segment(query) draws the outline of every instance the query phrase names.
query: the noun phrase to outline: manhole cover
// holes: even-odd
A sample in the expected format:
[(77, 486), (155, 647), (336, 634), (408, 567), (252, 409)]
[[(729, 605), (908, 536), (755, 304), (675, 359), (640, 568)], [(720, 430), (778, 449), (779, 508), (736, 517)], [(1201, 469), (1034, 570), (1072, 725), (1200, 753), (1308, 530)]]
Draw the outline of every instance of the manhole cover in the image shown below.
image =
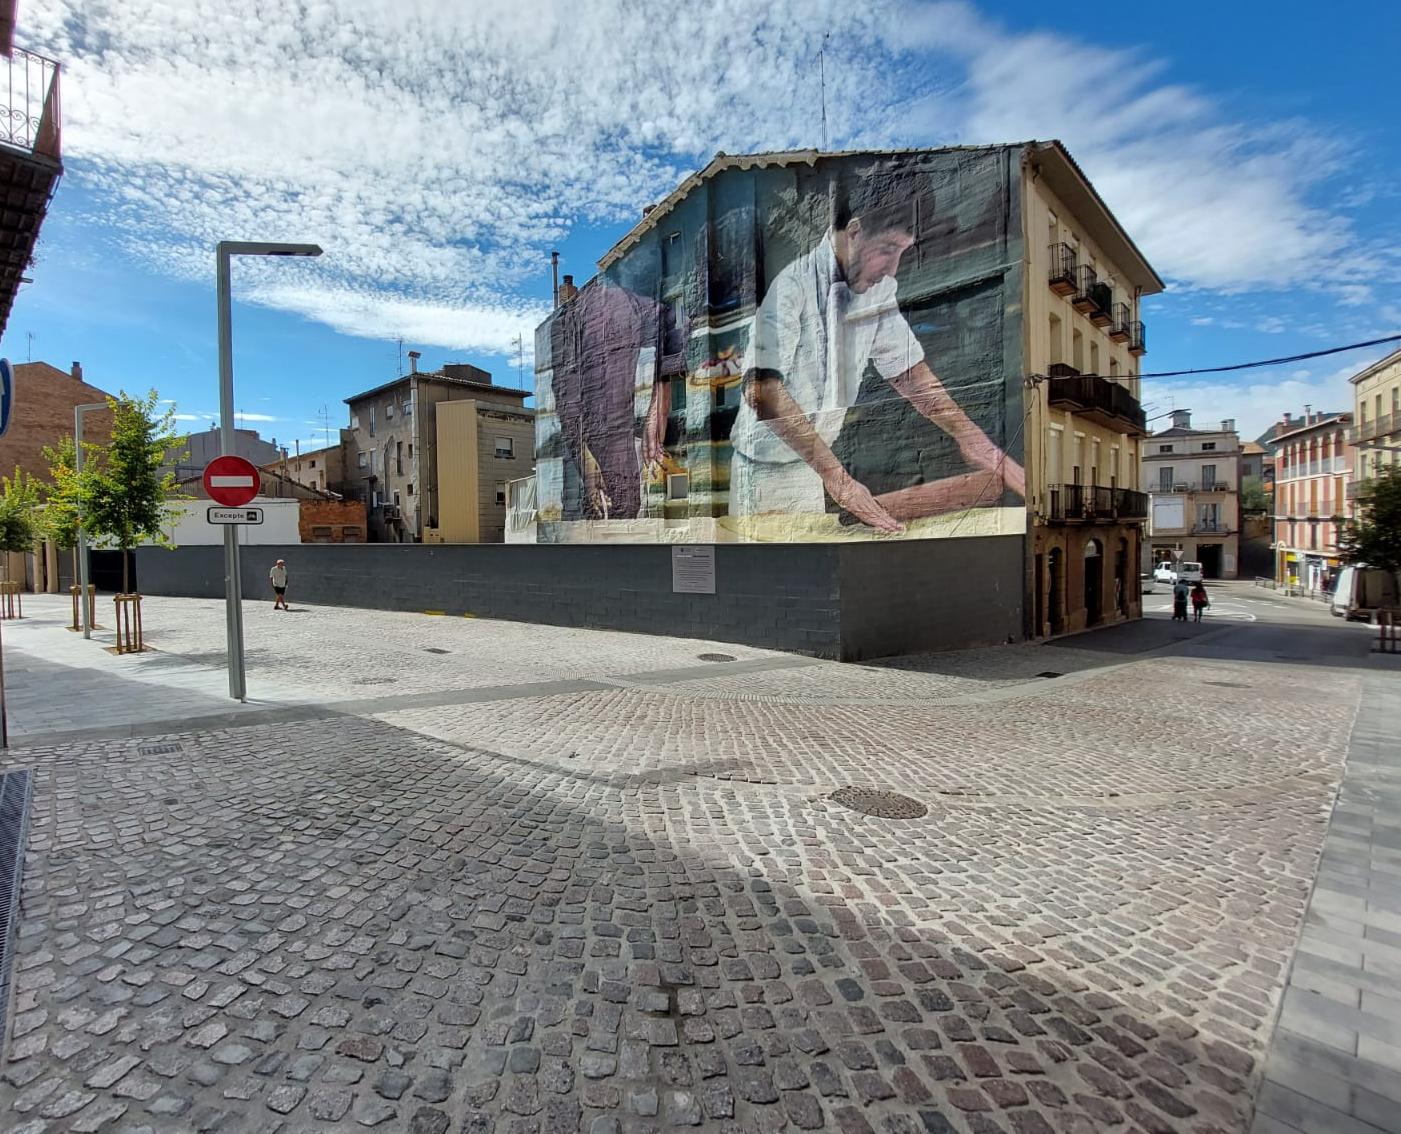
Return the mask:
[(1057, 678), (1064, 675), (1062, 672), (1054, 671), (1041, 671), (1035, 675), (1040, 678)]
[(829, 798), (835, 803), (868, 816), (892, 819), (910, 819), (924, 817), (928, 812), (927, 806), (912, 798), (893, 792), (857, 787), (845, 787), (833, 792)]
[(1250, 684), (1237, 682), (1223, 681), (1207, 681), (1203, 683), (1212, 686), (1230, 688), (1251, 688)]
[(448, 649), (437, 647), (426, 647), (424, 651), (433, 654), (447, 654), (451, 652)]
[(181, 743), (172, 742), (172, 743), (138, 745), (138, 753), (144, 756), (158, 755), (183, 752)]
[(710, 662), (729, 662), (737, 660), (734, 656), (721, 653), (703, 653), (698, 655), (699, 660)]

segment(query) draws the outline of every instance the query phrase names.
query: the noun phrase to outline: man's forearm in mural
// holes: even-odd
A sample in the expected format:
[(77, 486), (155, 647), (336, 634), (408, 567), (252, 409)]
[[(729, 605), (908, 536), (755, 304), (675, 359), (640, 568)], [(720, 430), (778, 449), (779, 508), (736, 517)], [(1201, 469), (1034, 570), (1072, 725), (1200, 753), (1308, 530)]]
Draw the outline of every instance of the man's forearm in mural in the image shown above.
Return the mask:
[(759, 371), (752, 375), (746, 385), (746, 395), (761, 420), (811, 468), (818, 474), (827, 492), (838, 505), (861, 521), (881, 530), (894, 533), (902, 530), (902, 525), (875, 501), (868, 489), (850, 475), (814, 427), (808, 416), (791, 396), (775, 371)]
[(982, 468), (998, 472), (1006, 485), (1021, 495), (1025, 494), (1024, 472), (1021, 465), (1009, 457), (956, 403), (926, 362), (922, 361), (891, 380), (891, 387), (904, 397), (924, 416), (954, 439), (969, 462)]

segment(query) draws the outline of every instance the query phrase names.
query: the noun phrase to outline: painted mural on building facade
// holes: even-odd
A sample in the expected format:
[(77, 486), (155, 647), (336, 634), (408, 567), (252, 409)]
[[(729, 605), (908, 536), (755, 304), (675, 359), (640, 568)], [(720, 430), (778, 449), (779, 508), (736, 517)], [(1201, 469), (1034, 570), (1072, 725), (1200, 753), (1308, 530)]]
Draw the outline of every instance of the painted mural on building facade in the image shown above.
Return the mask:
[(631, 243), (614, 250), (604, 269), (537, 330), (537, 491), (541, 541), (599, 541), (790, 542), (1015, 534), (1026, 530), (1022, 463), (1021, 232), (1016, 192), (1019, 149), (998, 148), (825, 158), (810, 163), (723, 169), (702, 182)]

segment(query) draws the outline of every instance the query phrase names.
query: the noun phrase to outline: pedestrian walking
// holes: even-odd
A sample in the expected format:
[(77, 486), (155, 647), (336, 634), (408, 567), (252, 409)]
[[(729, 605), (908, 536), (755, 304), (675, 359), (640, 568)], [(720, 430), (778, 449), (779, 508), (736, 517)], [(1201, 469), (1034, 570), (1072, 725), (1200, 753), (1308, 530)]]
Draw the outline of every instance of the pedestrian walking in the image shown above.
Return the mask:
[(1174, 584), (1173, 589), (1173, 620), (1186, 622), (1188, 603), (1191, 589), (1186, 580), (1178, 578)]
[(270, 570), (269, 579), (275, 595), (274, 609), (290, 610), (286, 602), (285, 594), (288, 582), (288, 574), (284, 559), (278, 559)]
[(1199, 580), (1191, 590), (1191, 601), (1194, 613), (1194, 621), (1200, 623), (1203, 612), (1210, 605), (1208, 595), (1203, 582)]

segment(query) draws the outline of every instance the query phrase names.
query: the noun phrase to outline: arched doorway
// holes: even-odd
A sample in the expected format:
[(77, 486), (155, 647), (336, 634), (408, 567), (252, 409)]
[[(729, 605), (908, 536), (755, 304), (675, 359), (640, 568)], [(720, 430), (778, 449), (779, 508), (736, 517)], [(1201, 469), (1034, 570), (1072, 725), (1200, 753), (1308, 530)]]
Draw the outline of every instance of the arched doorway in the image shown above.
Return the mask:
[(1102, 547), (1097, 540), (1091, 539), (1086, 542), (1084, 553), (1084, 601), (1087, 626), (1094, 625), (1102, 620), (1103, 568), (1103, 560)]
[(1064, 629), (1063, 600), (1064, 586), (1064, 552), (1059, 548), (1054, 548), (1049, 551), (1048, 561), (1049, 565), (1048, 600), (1050, 632), (1053, 636), (1062, 633)]

